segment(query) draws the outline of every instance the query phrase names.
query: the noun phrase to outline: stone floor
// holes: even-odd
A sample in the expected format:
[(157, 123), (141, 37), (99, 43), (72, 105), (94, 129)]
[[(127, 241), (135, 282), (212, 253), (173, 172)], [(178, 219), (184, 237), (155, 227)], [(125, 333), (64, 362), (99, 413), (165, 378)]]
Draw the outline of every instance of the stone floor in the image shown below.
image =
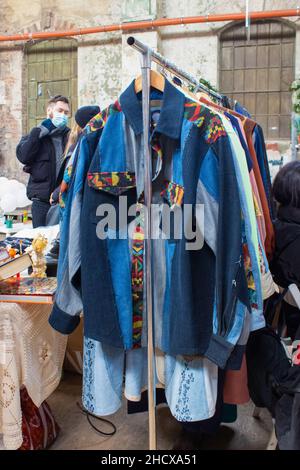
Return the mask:
[[(51, 449), (64, 450), (76, 449), (83, 450), (89, 449), (100, 450), (129, 450), (148, 449), (148, 413), (139, 413), (128, 416), (125, 401), (122, 409), (108, 418), (117, 426), (117, 433), (111, 437), (102, 436), (93, 429), (88, 422), (86, 416), (81, 412), (76, 403), (81, 401), (81, 375), (65, 373), (61, 384), (51, 397), (47, 400), (61, 428), (61, 432)], [(263, 409), (258, 420), (252, 417), (253, 403), (238, 407), (238, 420), (234, 423), (221, 426), (219, 434), (212, 439), (203, 443), (203, 448), (210, 449), (259, 450), (266, 448), (272, 431), (272, 421), (268, 412)], [(163, 450), (171, 449), (181, 429), (179, 423), (174, 419), (165, 405), (160, 405), (157, 410), (157, 439), (158, 449)], [(95, 425), (104, 431), (109, 430), (102, 422), (94, 421)]]

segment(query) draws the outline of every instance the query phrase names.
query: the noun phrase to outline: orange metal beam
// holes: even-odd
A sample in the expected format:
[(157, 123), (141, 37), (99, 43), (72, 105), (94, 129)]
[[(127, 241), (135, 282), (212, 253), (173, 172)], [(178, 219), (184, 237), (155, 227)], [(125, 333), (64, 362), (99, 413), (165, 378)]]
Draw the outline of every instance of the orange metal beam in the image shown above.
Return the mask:
[[(245, 20), (245, 13), (229, 13), (231, 14), (226, 14), (198, 16), (178, 18), (165, 18), (147, 21), (131, 22), (94, 27), (71, 30), (46, 32), (28, 33), (16, 35), (0, 35), (0, 42), (13, 41), (23, 41), (35, 39), (51, 39), (64, 37), (77, 36), (106, 32), (119, 31), (124, 32), (134, 30), (140, 30), (168, 26), (191, 24), (214, 22), (235, 21)], [(260, 19), (265, 19), (285, 17), (292, 17), (300, 15), (300, 8), (296, 9), (292, 9), (268, 11), (256, 11), (249, 14), (251, 20)]]

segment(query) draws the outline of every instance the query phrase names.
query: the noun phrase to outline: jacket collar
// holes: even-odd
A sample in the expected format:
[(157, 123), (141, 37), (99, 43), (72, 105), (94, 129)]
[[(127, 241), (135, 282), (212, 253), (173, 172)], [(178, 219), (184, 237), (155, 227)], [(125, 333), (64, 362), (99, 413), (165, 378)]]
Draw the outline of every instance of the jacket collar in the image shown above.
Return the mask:
[[(181, 130), (184, 111), (185, 98), (184, 94), (175, 87), (167, 80), (165, 80), (165, 85), (159, 121), (158, 121), (155, 132), (161, 133), (173, 139), (179, 139), (181, 134)], [(134, 80), (120, 96), (120, 104), (127, 120), (128, 120), (136, 135), (143, 133), (143, 125), (142, 104), (134, 90)]]
[(300, 209), (295, 207), (287, 206), (280, 206), (278, 210), (278, 219), (288, 222), (293, 223), (300, 224)]

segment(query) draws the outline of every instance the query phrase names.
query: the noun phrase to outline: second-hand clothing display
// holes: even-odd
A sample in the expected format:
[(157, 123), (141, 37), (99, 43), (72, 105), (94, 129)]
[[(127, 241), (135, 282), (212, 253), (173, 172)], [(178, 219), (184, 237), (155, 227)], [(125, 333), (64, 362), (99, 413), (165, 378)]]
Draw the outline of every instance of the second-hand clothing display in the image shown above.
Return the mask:
[[(267, 163), (262, 157), (258, 163), (254, 140), (255, 123), (242, 115), (190, 96), (166, 80), (163, 93), (151, 88), (151, 96), (152, 202), (157, 209), (152, 214), (153, 229), (152, 246), (154, 331), (157, 387), (164, 387), (166, 400), (177, 421), (190, 422), (221, 419), (222, 403), (239, 404), (249, 400), (245, 348), (250, 332), (264, 328), (263, 300), (275, 292), (266, 254), (272, 256), (273, 230), (265, 187), (269, 187), (268, 172), (261, 173), (260, 166)], [(68, 335), (78, 326), (80, 312), (84, 315), (83, 406), (96, 415), (109, 415), (121, 407), (123, 390), (128, 400), (139, 401), (147, 385), (147, 327), (145, 313), (144, 243), (145, 239), (143, 124), (141, 93), (135, 93), (134, 80), (114, 103), (98, 114), (88, 123), (66, 167), (61, 196), (62, 216), (56, 301), (49, 320), (54, 329)], [(259, 145), (263, 156), (264, 143), (261, 139)], [(112, 218), (108, 225), (108, 213)]]

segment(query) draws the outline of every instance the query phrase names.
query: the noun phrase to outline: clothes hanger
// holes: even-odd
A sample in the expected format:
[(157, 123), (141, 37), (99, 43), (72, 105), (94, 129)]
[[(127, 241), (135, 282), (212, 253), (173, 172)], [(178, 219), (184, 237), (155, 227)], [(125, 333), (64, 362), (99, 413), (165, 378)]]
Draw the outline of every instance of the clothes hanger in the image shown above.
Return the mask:
[[(164, 92), (165, 84), (165, 80), (164, 76), (156, 71), (151, 69), (150, 72), (150, 86), (162, 92)], [(135, 83), (134, 85), (136, 94), (142, 91), (142, 77), (141, 75), (135, 79)]]
[[(227, 112), (243, 121), (247, 120), (246, 119), (245, 116), (244, 116), (237, 112), (233, 110), (227, 108), (209, 100), (207, 96), (206, 97), (204, 93), (197, 93), (197, 99), (202, 103), (212, 107), (220, 111)], [(247, 119), (248, 122), (252, 122), (256, 124), (252, 119), (248, 118)]]
[(185, 94), (191, 97), (192, 99), (197, 100), (197, 96), (192, 92), (185, 86), (183, 86), (181, 87)]

